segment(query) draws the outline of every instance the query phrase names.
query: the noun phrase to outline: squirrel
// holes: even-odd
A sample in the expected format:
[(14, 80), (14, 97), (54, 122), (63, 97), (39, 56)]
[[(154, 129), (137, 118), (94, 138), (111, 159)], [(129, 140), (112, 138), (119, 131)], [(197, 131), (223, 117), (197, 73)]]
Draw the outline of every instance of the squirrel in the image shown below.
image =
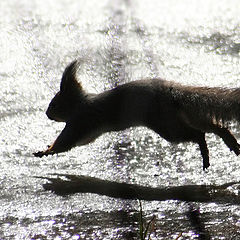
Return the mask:
[(52, 145), (47, 148), (47, 150), (34, 153), (35, 157), (40, 157), (58, 153), (65, 152), (78, 145), (84, 145), (94, 141), (98, 137), (106, 132), (115, 131), (120, 131), (130, 127), (144, 126), (152, 130), (168, 141), (174, 143), (189, 142), (198, 143), (203, 161), (203, 170), (207, 169), (210, 165), (209, 160), (209, 152), (205, 137), (205, 133), (213, 133), (217, 135), (221, 138), (231, 151), (238, 155), (240, 154), (240, 146), (235, 138), (227, 128), (229, 121), (235, 120), (240, 121), (240, 88), (200, 87), (188, 86), (171, 81), (160, 79), (150, 79), (138, 80), (123, 84), (99, 94), (92, 94), (85, 91), (80, 82), (78, 82), (76, 74), (79, 66), (79, 61), (75, 60), (66, 67), (63, 73), (60, 85), (60, 90), (51, 101), (46, 112), (47, 117), (52, 120), (66, 123), (64, 128)]

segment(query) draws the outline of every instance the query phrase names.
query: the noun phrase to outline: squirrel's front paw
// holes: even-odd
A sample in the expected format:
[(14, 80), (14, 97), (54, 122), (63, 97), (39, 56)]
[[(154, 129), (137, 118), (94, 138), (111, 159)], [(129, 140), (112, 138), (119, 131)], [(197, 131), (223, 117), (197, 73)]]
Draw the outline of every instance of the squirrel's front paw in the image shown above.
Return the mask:
[(40, 158), (44, 156), (44, 155), (48, 155), (43, 151), (38, 151), (40, 152), (36, 152), (32, 154), (36, 157), (40, 157)]
[(36, 157), (40, 157), (41, 159), (41, 157), (54, 154), (52, 151), (45, 150), (47, 151), (41, 151), (33, 153), (34, 156)]

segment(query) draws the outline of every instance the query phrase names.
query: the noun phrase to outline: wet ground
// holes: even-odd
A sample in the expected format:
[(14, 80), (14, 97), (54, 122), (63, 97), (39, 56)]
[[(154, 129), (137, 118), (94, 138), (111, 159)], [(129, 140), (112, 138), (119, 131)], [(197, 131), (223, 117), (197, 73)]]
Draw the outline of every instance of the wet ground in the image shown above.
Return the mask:
[[(162, 1), (152, 0), (133, 1), (129, 0), (104, 1), (54, 0), (50, 1), (2, 0), (0, 4), (0, 45), (1, 49), (0, 60), (0, 142), (0, 239), (139, 239), (139, 202), (134, 200), (121, 200), (95, 194), (78, 194), (62, 197), (43, 189), (42, 184), (47, 182), (34, 176), (48, 176), (55, 173), (83, 175), (114, 181), (131, 183), (154, 187), (165, 186), (177, 186), (189, 184), (213, 184), (217, 185), (239, 180), (239, 158), (230, 152), (219, 138), (211, 134), (207, 135), (211, 165), (207, 172), (202, 172), (202, 162), (198, 147), (192, 143), (171, 145), (146, 128), (132, 128), (122, 132), (105, 134), (91, 144), (73, 149), (69, 152), (40, 159), (34, 157), (31, 153), (43, 149), (53, 141), (64, 125), (47, 120), (45, 112), (49, 102), (58, 90), (62, 72), (67, 64), (76, 58), (81, 59), (82, 63), (78, 72), (79, 79), (87, 90), (97, 93), (123, 83), (143, 78), (160, 77), (185, 84), (211, 86), (239, 87), (240, 27), (240, 6), (237, 0)], [(151, 239), (198, 239), (195, 230), (186, 213), (189, 209), (189, 202), (171, 201), (142, 202), (144, 218), (147, 222), (155, 215)], [(206, 229), (213, 239), (240, 239), (240, 209), (238, 205), (225, 203), (223, 198), (223, 203), (192, 203), (198, 208)], [(234, 123), (231, 127), (237, 139), (240, 139), (240, 127)], [(228, 189), (238, 195), (238, 187)]]

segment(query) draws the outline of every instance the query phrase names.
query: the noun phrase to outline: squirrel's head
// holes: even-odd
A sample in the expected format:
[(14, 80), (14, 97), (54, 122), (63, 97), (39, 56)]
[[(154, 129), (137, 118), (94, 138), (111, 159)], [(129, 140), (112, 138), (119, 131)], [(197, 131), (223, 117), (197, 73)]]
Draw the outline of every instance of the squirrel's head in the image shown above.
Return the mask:
[(76, 74), (79, 64), (80, 63), (76, 60), (69, 64), (64, 71), (62, 77), (60, 86), (60, 90), (54, 97), (51, 101), (46, 112), (47, 115), (49, 119), (61, 122), (65, 122), (74, 114), (76, 107), (79, 102), (84, 96), (85, 95), (81, 85), (77, 80), (76, 78)]

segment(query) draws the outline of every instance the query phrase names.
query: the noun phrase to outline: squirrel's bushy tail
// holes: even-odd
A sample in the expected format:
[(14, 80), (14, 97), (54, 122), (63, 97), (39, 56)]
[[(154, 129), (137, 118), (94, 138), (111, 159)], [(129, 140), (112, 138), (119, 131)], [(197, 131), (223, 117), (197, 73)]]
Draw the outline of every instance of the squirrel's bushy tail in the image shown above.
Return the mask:
[(172, 88), (172, 94), (174, 99), (181, 108), (187, 113), (202, 121), (203, 120), (213, 122), (223, 126), (232, 120), (236, 120), (240, 122), (240, 88), (230, 89), (222, 88), (214, 87), (216, 88), (200, 87), (189, 87), (181, 86), (176, 88)]

